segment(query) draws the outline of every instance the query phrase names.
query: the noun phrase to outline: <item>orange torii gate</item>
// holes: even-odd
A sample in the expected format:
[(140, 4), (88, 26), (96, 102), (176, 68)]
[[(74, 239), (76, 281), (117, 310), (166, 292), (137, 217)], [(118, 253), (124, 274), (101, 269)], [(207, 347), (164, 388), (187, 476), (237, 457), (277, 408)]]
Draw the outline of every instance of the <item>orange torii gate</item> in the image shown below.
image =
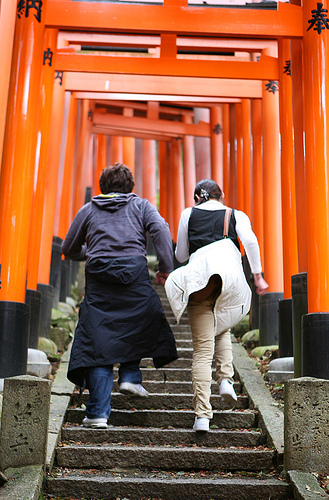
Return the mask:
[[(307, 265), (309, 292), (309, 313), (306, 317), (307, 328), (314, 328), (319, 316), (326, 322), (328, 305), (328, 239), (327, 146), (327, 129), (326, 117), (327, 95), (320, 90), (327, 87), (325, 64), (327, 42), (327, 27), (322, 25), (310, 0), (302, 7), (280, 3), (277, 10), (189, 7), (186, 1), (165, 1), (163, 5), (123, 5), (102, 3), (84, 2), (45, 0), (41, 11), (41, 1), (32, 5), (20, 3), (17, 12), (11, 81), (0, 185), (0, 257), (2, 280), (0, 304), (5, 312), (12, 304), (16, 309), (16, 321), (26, 325), (27, 310), (24, 306), (29, 231), (35, 159), (38, 150), (36, 128), (37, 115), (35, 109), (40, 87), (43, 49), (44, 58), (49, 48), (43, 45), (45, 28), (79, 31), (152, 35), (158, 33), (166, 40), (164, 54), (168, 73), (163, 75), (158, 61), (154, 65), (153, 76), (138, 73), (138, 62), (134, 66), (136, 74), (130, 78), (117, 72), (111, 76), (91, 73), (64, 73), (67, 82), (65, 88), (74, 91), (124, 94), (143, 94), (174, 96), (185, 99), (204, 98), (213, 102), (219, 95), (228, 99), (232, 97), (259, 99), (268, 101), (263, 107), (268, 121), (264, 129), (264, 180), (264, 200), (268, 225), (264, 235), (265, 259), (281, 237), (281, 220), (277, 204), (278, 179), (272, 176), (278, 169), (278, 146), (275, 151), (275, 169), (270, 161), (272, 116), (277, 117), (277, 98), (274, 87), (266, 95), (266, 85), (252, 79), (254, 60), (243, 70), (244, 80), (239, 82), (238, 68), (244, 67), (239, 64), (221, 65), (227, 79), (219, 90), (219, 81), (215, 84), (217, 74), (215, 64), (201, 64), (213, 86), (208, 92), (202, 91), (206, 80), (201, 77), (199, 70), (192, 74), (193, 64), (177, 62), (173, 54), (174, 39), (191, 35), (201, 37), (225, 37), (239, 40), (250, 36), (267, 40), (301, 39), (304, 53), (304, 67), (306, 179), (308, 186), (313, 186), (314, 190), (308, 190), (309, 203), (305, 212), (307, 233)], [(325, 337), (322, 326), (311, 349), (313, 353), (326, 352), (320, 345)], [(264, 57), (260, 62), (268, 74), (276, 74), (275, 61)], [(71, 64), (75, 55), (63, 49), (58, 55), (64, 64)], [(276, 283), (278, 271), (273, 257), (269, 266), (264, 266), (273, 277), (272, 283)], [(4, 353), (9, 343), (2, 331), (15, 331), (2, 320), (0, 334), (4, 340)], [(21, 361), (9, 375), (21, 373), (24, 362), (24, 341), (22, 347)], [(280, 65), (287, 53), (280, 46)], [(15, 188), (17, 183), (23, 188), (18, 197)], [(181, 79), (188, 83), (189, 89), (182, 88)], [(21, 329), (17, 335), (17, 341), (25, 336)], [(14, 353), (6, 352), (7, 359), (14, 359)], [(34, 57), (29, 59), (26, 52), (27, 46)], [(24, 148), (19, 147), (23, 136)], [(147, 63), (150, 72), (153, 64)], [(314, 80), (319, 84), (314, 89)]]

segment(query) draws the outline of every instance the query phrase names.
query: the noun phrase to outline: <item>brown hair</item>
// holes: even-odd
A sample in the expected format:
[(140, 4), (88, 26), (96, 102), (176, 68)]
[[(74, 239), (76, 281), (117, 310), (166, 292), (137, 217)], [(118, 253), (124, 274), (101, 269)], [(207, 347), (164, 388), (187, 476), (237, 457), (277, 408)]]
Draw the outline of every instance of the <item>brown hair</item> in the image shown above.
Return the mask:
[(130, 169), (125, 165), (117, 162), (112, 166), (106, 167), (102, 172), (99, 179), (99, 184), (102, 194), (107, 194), (111, 192), (126, 193), (130, 193), (133, 189), (135, 184), (133, 175)]
[(220, 188), (216, 182), (210, 179), (204, 179), (199, 181), (196, 186), (194, 192), (194, 200), (198, 206), (199, 205), (211, 199), (215, 199), (219, 201), (223, 194)]

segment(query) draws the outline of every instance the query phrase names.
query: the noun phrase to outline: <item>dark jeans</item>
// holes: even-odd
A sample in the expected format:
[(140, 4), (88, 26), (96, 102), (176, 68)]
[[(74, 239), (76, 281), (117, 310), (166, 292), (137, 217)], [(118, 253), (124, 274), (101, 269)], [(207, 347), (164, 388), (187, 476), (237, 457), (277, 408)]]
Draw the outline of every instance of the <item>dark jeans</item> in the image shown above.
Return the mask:
[[(89, 418), (109, 418), (111, 407), (111, 394), (113, 386), (113, 365), (107, 365), (109, 366), (89, 367), (87, 375), (87, 385), (89, 388), (90, 395), (86, 410), (86, 416)], [(142, 375), (139, 366), (141, 360), (119, 364), (119, 385), (124, 382), (130, 382), (136, 384), (140, 384), (142, 381)]]

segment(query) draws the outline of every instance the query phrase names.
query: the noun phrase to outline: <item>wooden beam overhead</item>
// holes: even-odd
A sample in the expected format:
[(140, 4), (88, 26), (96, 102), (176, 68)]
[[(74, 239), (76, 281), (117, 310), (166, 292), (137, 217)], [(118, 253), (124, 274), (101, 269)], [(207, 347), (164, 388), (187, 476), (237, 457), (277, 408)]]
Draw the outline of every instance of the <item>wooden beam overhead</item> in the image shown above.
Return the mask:
[(205, 137), (210, 137), (211, 132), (210, 123), (201, 122), (198, 124), (190, 124), (168, 120), (159, 120), (137, 117), (127, 117), (120, 115), (106, 113), (106, 114), (95, 111), (93, 117), (93, 122), (94, 126), (108, 126), (122, 132), (122, 135), (125, 135), (125, 131), (135, 131), (167, 135), (170, 137), (194, 136)]
[(234, 61), (216, 61), (198, 60), (196, 65), (195, 60), (168, 58), (126, 57), (110, 57), (106, 55), (96, 55), (76, 54), (68, 53), (64, 50), (57, 50), (55, 60), (55, 69), (58, 71), (72, 71), (99, 73), (118, 74), (170, 76), (187, 77), (240, 79), (263, 80), (279, 80), (278, 59), (267, 56), (262, 56), (260, 62)]
[(303, 18), (302, 7), (291, 4), (278, 2), (278, 10), (272, 10), (252, 8), (193, 7), (169, 5), (121, 5), (117, 3), (99, 2), (90, 2), (59, 0), (48, 0), (45, 16), (45, 23), (47, 28), (57, 28), (66, 30), (93, 31), (108, 33), (118, 32), (125, 33), (142, 33), (147, 34), (176, 33), (174, 34), (225, 37), (276, 39), (280, 37), (303, 37)]
[(173, 77), (134, 75), (110, 75), (99, 73), (90, 73), (66, 72), (66, 90), (85, 92), (115, 93), (117, 99), (117, 94), (152, 94), (158, 96), (156, 100), (165, 100), (159, 95), (171, 97), (167, 99), (173, 101), (173, 96), (180, 96), (179, 100), (184, 100), (184, 97), (209, 97), (214, 98), (218, 97), (253, 98), (262, 98), (262, 84), (261, 80), (248, 80), (205, 78)]
[(112, 136), (131, 137), (141, 139), (147, 139), (159, 141), (163, 141), (168, 142), (172, 140), (172, 137), (167, 135), (162, 134), (158, 134), (150, 132), (141, 132), (137, 130), (125, 130), (124, 133), (120, 130), (105, 126), (93, 125), (92, 130), (93, 134), (100, 134)]
[(156, 101), (173, 104), (178, 106), (199, 107), (199, 106), (204, 107), (216, 106), (225, 103), (236, 103), (241, 102), (241, 98), (226, 97), (228, 98), (213, 97), (210, 99), (206, 97), (202, 97), (190, 96), (187, 98), (181, 95), (174, 96), (162, 94), (155, 95), (151, 94), (117, 93), (107, 93), (88, 91), (75, 91), (73, 96), (77, 99), (89, 99), (97, 101), (110, 101), (118, 99), (127, 101), (128, 104), (131, 101)]
[[(90, 33), (86, 32), (61, 31), (58, 36), (70, 44), (90, 46), (140, 48), (153, 48), (160, 47), (161, 40), (161, 36), (151, 35), (147, 36), (141, 35), (131, 35)], [(194, 50), (198, 49), (201, 51), (217, 51), (228, 52), (226, 51), (260, 52), (266, 48), (271, 48), (276, 44), (276, 40), (219, 38), (201, 37), (188, 37), (178, 36), (176, 40), (177, 50)]]

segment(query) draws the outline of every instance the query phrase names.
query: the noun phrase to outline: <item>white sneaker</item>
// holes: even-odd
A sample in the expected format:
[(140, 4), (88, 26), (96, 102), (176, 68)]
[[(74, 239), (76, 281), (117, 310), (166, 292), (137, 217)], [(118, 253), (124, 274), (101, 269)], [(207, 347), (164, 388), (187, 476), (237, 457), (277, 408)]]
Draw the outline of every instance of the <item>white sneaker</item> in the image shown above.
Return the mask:
[(105, 429), (108, 427), (106, 418), (97, 418), (91, 419), (87, 417), (85, 417), (82, 422), (82, 425), (85, 427), (92, 428), (96, 428)]
[(119, 391), (123, 394), (133, 394), (142, 397), (147, 397), (149, 394), (144, 388), (141, 384), (136, 384), (128, 382), (122, 382), (119, 387)]
[(193, 426), (193, 430), (197, 432), (208, 432), (209, 430), (209, 419), (204, 417), (199, 417), (201, 418), (195, 417), (195, 421)]
[(228, 380), (224, 379), (223, 379), (220, 385), (219, 391), (223, 401), (226, 403), (233, 403), (237, 401), (237, 396), (234, 389), (233, 384), (231, 384)]

